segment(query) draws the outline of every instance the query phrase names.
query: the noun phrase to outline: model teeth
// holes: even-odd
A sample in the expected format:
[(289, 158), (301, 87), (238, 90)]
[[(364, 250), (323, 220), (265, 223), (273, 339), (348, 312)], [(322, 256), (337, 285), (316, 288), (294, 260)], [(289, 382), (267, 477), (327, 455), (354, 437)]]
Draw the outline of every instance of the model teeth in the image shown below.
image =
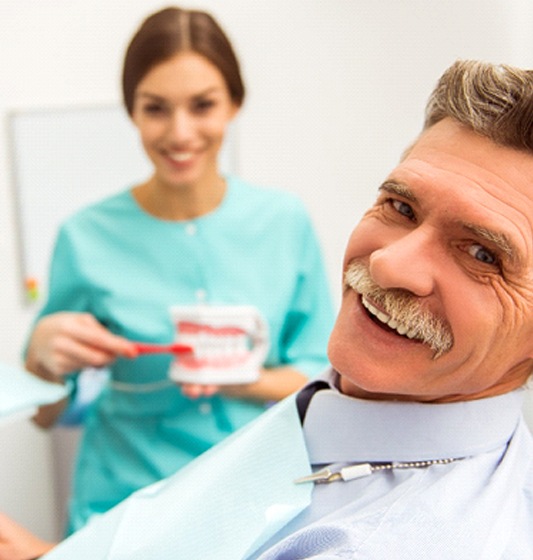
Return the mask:
[(364, 307), (381, 322), (397, 332), (401, 335), (412, 339), (416, 338), (417, 334), (416, 329), (410, 329), (406, 326), (398, 323), (396, 320), (392, 319), (389, 315), (378, 309), (374, 306), (363, 296), (362, 296), (361, 300)]

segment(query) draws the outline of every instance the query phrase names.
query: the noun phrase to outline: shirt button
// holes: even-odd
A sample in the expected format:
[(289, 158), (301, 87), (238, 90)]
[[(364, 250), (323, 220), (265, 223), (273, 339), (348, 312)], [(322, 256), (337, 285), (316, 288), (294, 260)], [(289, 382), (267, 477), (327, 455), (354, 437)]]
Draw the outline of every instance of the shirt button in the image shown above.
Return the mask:
[(197, 229), (195, 224), (191, 223), (190, 223), (186, 225), (185, 230), (187, 234), (187, 235), (192, 236), (196, 234)]
[(212, 408), (211, 404), (207, 402), (204, 402), (199, 405), (199, 412), (204, 415), (210, 414), (212, 412)]
[(205, 302), (207, 295), (207, 294), (206, 290), (202, 289), (198, 289), (195, 293), (197, 302), (201, 303)]

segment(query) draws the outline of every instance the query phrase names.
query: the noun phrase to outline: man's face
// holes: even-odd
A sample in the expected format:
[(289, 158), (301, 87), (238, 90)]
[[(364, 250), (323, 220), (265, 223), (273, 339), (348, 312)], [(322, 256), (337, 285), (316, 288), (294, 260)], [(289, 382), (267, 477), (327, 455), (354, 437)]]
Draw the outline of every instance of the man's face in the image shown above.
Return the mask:
[(395, 398), (428, 401), (464, 400), (503, 393), (521, 385), (531, 370), (533, 348), (533, 155), (497, 145), (449, 119), (445, 119), (424, 133), (403, 160), (383, 183), (376, 203), (365, 215), (349, 240), (345, 255), (344, 270), (351, 285), (344, 284), (342, 305), (328, 345), (331, 364), (341, 375), (341, 388), (345, 393), (368, 398)]

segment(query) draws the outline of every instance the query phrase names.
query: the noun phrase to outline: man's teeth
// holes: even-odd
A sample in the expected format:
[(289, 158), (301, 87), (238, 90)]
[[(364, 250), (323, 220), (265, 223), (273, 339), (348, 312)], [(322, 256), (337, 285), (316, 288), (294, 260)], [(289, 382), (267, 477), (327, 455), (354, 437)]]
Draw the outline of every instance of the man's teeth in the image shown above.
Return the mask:
[(409, 330), (407, 326), (400, 324), (395, 320), (385, 313), (378, 309), (374, 306), (362, 295), (361, 299), (363, 306), (374, 316), (381, 322), (383, 323), (400, 334), (400, 335), (405, 336), (411, 339), (415, 338), (417, 334), (415, 329)]
[(188, 160), (192, 158), (192, 153), (190, 152), (182, 152), (178, 153), (169, 153), (168, 156), (174, 161), (179, 162), (183, 162)]

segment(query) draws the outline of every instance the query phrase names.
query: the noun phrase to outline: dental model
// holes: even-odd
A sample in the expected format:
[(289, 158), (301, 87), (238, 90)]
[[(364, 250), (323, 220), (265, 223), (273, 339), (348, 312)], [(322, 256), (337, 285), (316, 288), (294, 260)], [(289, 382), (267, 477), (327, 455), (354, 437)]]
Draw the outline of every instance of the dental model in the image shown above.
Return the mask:
[(174, 381), (189, 383), (212, 384), (228, 384), (249, 383), (257, 380), (268, 350), (268, 327), (258, 310), (252, 306), (217, 306), (200, 305), (175, 307), (171, 311), (176, 333), (175, 343), (193, 348), (193, 352), (179, 354), (171, 365), (170, 376)]
[(182, 322), (178, 324), (179, 338), (183, 346), (195, 347), (195, 353), (187, 356), (183, 356), (180, 362), (183, 367), (194, 369), (205, 367), (224, 368), (238, 366), (246, 362), (250, 355), (251, 349), (249, 337), (244, 330), (236, 327), (216, 327), (188, 322)]

